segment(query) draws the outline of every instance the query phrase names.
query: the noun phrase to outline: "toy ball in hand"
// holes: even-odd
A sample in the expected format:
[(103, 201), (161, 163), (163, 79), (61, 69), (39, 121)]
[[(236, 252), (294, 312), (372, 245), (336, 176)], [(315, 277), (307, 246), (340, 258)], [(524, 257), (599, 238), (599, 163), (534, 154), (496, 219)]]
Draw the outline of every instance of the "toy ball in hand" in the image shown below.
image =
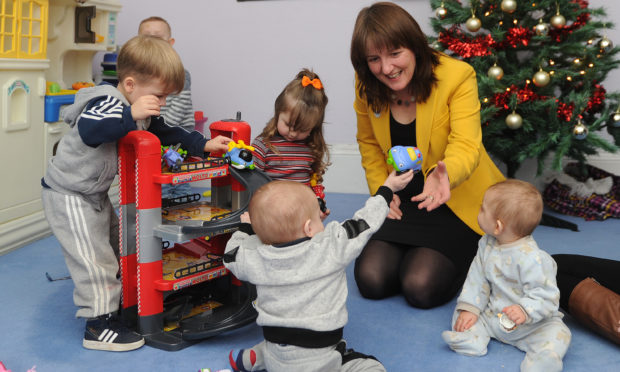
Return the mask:
[(405, 172), (411, 169), (415, 172), (421, 171), (422, 161), (422, 155), (419, 149), (413, 146), (394, 146), (389, 150), (387, 163), (392, 165), (397, 172)]
[(254, 147), (246, 145), (243, 140), (239, 140), (237, 144), (233, 141), (229, 142), (229, 150), (222, 156), (229, 158), (231, 166), (237, 169), (254, 169), (253, 158), (252, 151), (254, 151)]

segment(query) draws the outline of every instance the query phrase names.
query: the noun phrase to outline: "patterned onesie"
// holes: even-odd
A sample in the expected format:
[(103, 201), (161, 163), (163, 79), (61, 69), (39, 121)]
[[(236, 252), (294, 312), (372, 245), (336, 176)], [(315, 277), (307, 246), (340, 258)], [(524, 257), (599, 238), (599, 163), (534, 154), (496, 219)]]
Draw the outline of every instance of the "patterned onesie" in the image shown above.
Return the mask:
[[(478, 321), (469, 329), (463, 332), (444, 331), (442, 336), (451, 349), (462, 354), (476, 356), (485, 355), (490, 337), (515, 346), (527, 353), (521, 365), (521, 371), (539, 371), (544, 372), (561, 371), (563, 366), (562, 359), (568, 348), (571, 338), (571, 333), (562, 320), (563, 314), (558, 311), (560, 294), (556, 284), (556, 263), (547, 253), (539, 249), (533, 237), (529, 235), (514, 242), (502, 245), (498, 244), (495, 238), (485, 234), (480, 240), (477, 254), (472, 263), (461, 294), (458, 299), (452, 322), (452, 330), (461, 310), (469, 311), (479, 316)], [(512, 330), (507, 330), (500, 323), (499, 316), (504, 308), (514, 304), (519, 305), (526, 315), (526, 321)]]

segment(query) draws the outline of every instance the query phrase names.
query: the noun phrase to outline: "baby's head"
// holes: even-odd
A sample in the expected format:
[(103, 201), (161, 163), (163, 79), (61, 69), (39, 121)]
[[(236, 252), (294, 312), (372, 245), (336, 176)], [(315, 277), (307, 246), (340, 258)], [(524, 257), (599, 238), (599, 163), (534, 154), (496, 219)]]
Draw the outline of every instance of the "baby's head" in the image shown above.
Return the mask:
[(139, 96), (150, 94), (155, 95), (165, 100), (165, 96), (180, 92), (183, 88), (185, 81), (185, 74), (183, 65), (179, 56), (174, 50), (170, 44), (162, 39), (150, 36), (135, 36), (122, 46), (117, 59), (117, 73), (119, 81), (119, 87), (132, 105)]
[(260, 187), (253, 195), (249, 207), (249, 212), (252, 228), (264, 244), (277, 244), (289, 242), (306, 237), (310, 237), (323, 230), (324, 226), (320, 218), (320, 211), (315, 194), (307, 185), (292, 181), (273, 181)]
[(160, 17), (156, 16), (151, 16), (141, 21), (138, 30), (138, 35), (151, 36), (160, 38), (168, 42), (173, 46), (175, 39), (171, 37), (171, 28), (168, 22), (164, 19)]
[(488, 188), (485, 194), (478, 218), (479, 225), (485, 233), (496, 237), (500, 236), (517, 239), (531, 234), (538, 225), (542, 217), (543, 205), (542, 197), (539, 191), (531, 184), (527, 182), (515, 179), (507, 179), (507, 180), (497, 183)]

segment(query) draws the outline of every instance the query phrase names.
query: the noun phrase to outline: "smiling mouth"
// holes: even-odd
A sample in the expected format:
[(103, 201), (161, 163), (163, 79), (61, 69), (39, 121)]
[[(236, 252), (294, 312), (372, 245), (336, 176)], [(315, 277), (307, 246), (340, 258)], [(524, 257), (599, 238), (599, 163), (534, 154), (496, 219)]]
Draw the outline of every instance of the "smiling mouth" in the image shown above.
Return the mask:
[(398, 71), (400, 72), (394, 74), (388, 75), (386, 76), (390, 79), (395, 79), (399, 77), (402, 73), (402, 71)]

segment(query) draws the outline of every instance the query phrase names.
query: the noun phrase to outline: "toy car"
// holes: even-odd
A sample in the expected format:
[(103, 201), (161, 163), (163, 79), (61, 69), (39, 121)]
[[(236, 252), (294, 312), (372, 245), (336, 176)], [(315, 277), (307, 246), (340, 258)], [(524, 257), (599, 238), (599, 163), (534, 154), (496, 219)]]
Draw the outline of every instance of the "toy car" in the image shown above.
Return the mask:
[(413, 146), (394, 146), (389, 150), (387, 163), (392, 165), (395, 170), (402, 173), (411, 169), (415, 172), (421, 171), (422, 161), (422, 155), (419, 149)]
[(253, 158), (252, 151), (254, 151), (254, 147), (246, 145), (243, 140), (239, 140), (237, 144), (233, 141), (228, 143), (229, 149), (223, 156), (229, 158), (231, 166), (237, 169), (254, 169)]
[(162, 163), (165, 163), (171, 170), (175, 170), (179, 168), (185, 157), (188, 152), (180, 149), (180, 143), (176, 145), (168, 147), (162, 147)]

